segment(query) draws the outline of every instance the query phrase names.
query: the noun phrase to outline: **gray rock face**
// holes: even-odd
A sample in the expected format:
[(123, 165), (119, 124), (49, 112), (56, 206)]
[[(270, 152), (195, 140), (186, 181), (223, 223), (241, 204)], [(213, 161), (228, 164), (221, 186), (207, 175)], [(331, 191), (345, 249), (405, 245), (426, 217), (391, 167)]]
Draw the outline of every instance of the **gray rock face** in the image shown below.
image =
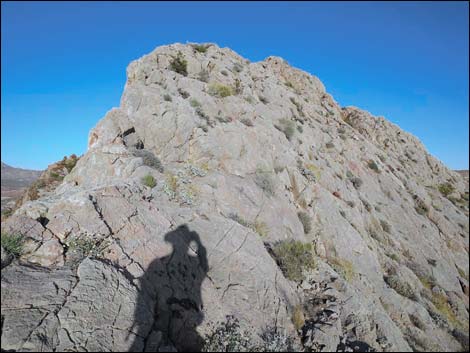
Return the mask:
[[(58, 187), (36, 200), (25, 202), (2, 226), (2, 232), (24, 235), (23, 253), (14, 262), (2, 248), (2, 320), (2, 349), (29, 350), (149, 351), (201, 349), (214, 324), (233, 314), (255, 339), (268, 327), (277, 327), (302, 345), (303, 349), (317, 351), (367, 349), (379, 351), (458, 350), (468, 346), (468, 263), (469, 259), (468, 182), (426, 152), (419, 140), (391, 123), (353, 107), (340, 108), (316, 77), (289, 66), (283, 59), (274, 57), (252, 64), (227, 48), (176, 44), (164, 46), (130, 64), (120, 107), (111, 109), (89, 134), (89, 148)], [(288, 279), (268, 251), (270, 244), (291, 239), (313, 245), (316, 268), (305, 271), (305, 280), (297, 283)], [(186, 72), (174, 63), (179, 51), (186, 62)]]

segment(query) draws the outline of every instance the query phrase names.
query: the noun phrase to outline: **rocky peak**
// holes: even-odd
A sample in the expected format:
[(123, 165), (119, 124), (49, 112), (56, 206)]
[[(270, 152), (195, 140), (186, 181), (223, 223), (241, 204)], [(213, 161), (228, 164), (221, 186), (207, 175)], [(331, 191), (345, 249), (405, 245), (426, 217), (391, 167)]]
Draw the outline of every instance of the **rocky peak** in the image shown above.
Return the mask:
[[(33, 201), (26, 202), (1, 226), (8, 234), (20, 234), (24, 243), (18, 259), (2, 270), (2, 296), (9, 298), (24, 293), (17, 301), (2, 299), (2, 349), (38, 348), (44, 335), (51, 350), (85, 349), (90, 350), (215, 349), (223, 332), (241, 338), (233, 329), (249, 332), (250, 347), (241, 339), (239, 348), (267, 347), (281, 341), (301, 349), (323, 351), (352, 349), (356, 346), (380, 351), (453, 350), (468, 348), (468, 183), (428, 153), (420, 141), (393, 124), (354, 107), (340, 107), (317, 78), (274, 56), (253, 64), (229, 49), (209, 43), (165, 45), (130, 63), (120, 106), (109, 111), (90, 132), (88, 150), (57, 188)], [(41, 279), (45, 272), (54, 274), (57, 291), (33, 283), (28, 288), (7, 279), (15, 276)], [(13, 259), (4, 252), (2, 239), (2, 267)], [(231, 318), (220, 331), (213, 328), (227, 316)], [(27, 291), (38, 291), (31, 300)], [(40, 265), (33, 270), (24, 263)]]

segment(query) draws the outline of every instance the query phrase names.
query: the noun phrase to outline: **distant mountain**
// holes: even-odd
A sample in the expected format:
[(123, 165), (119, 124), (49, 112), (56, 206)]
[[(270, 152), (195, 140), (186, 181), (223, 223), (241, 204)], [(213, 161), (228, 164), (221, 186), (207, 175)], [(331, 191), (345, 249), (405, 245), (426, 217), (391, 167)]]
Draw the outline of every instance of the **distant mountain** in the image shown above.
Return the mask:
[(460, 174), (462, 177), (468, 181), (469, 179), (469, 170), (456, 170), (456, 172)]
[(24, 169), (12, 167), (2, 162), (1, 163), (1, 204), (2, 211), (6, 204), (19, 197), (25, 188), (30, 185), (41, 175), (42, 171)]

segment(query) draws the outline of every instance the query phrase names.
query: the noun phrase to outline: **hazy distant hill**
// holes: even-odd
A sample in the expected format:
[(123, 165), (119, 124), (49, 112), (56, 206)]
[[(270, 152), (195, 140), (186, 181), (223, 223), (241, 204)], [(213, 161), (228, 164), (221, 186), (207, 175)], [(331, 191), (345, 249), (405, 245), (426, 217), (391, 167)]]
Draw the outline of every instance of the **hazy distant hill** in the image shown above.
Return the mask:
[(6, 204), (13, 199), (15, 199), (22, 193), (24, 189), (35, 181), (40, 175), (42, 171), (24, 169), (12, 167), (2, 162), (1, 163), (1, 208), (3, 209)]

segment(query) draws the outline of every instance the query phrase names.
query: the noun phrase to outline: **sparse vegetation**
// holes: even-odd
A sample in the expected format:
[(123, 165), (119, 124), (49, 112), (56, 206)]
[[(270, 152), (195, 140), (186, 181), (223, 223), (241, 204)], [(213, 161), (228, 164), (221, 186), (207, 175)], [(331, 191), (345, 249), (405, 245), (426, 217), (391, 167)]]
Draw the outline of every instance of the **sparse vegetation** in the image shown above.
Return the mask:
[(391, 275), (389, 276), (384, 276), (384, 281), (393, 289), (399, 294), (410, 299), (415, 300), (416, 300), (416, 295), (413, 289), (410, 284), (401, 279), (398, 275)]
[(206, 52), (211, 45), (209, 44), (192, 44), (192, 48), (196, 51), (200, 53), (206, 53)]
[(228, 217), (243, 226), (251, 229), (258, 234), (263, 237), (267, 235), (268, 233), (268, 229), (266, 223), (257, 220), (254, 222), (250, 222), (244, 219), (237, 214), (236, 213), (232, 213), (228, 215)]
[(155, 156), (152, 152), (144, 149), (140, 149), (142, 150), (134, 150), (133, 153), (136, 157), (141, 157), (144, 164), (145, 165), (157, 170), (161, 173), (163, 173), (164, 169), (161, 162), (159, 158)]
[(299, 350), (294, 346), (294, 342), (292, 338), (287, 336), (277, 327), (266, 327), (259, 337), (261, 340), (260, 344), (252, 343), (259, 341), (254, 339), (253, 330), (241, 330), (239, 321), (234, 316), (228, 315), (224, 322), (219, 322), (215, 325), (211, 324), (212, 332), (204, 337), (204, 344), (202, 348), (202, 352), (291, 352)]
[(261, 102), (264, 104), (268, 104), (269, 102), (267, 98), (263, 96), (258, 96), (258, 98), (260, 101)]
[(213, 96), (217, 97), (222, 98), (233, 95), (233, 90), (231, 87), (218, 83), (212, 83), (208, 88), (208, 93)]
[(438, 187), (439, 192), (440, 191), (443, 196), (448, 197), (454, 190), (454, 186), (447, 182), (442, 184), (441, 183)]
[(334, 148), (335, 144), (334, 146), (334, 143), (330, 142), (327, 142), (325, 146), (329, 149)]
[(286, 278), (290, 280), (299, 282), (304, 279), (303, 271), (315, 268), (315, 262), (313, 257), (311, 244), (293, 240), (286, 240), (275, 243), (272, 248), (272, 252), (277, 263)]
[(190, 100), (190, 103), (191, 107), (196, 108), (201, 107), (201, 105), (198, 100), (197, 100), (193, 98), (193, 99)]
[(184, 58), (183, 54), (179, 50), (176, 56), (172, 56), (172, 61), (171, 59), (170, 66), (171, 70), (172, 70), (184, 76), (187, 76), (187, 62)]
[(9, 254), (14, 255), (12, 256), (18, 257), (20, 256), (23, 250), (24, 238), (24, 236), (19, 234), (15, 234), (1, 233), (1, 245), (4, 250)]
[(292, 321), (294, 325), (294, 326), (297, 331), (301, 329), (305, 322), (305, 318), (302, 307), (301, 305), (297, 305), (296, 307), (295, 305), (292, 315)]
[(152, 188), (156, 186), (156, 182), (154, 177), (153, 176), (148, 174), (142, 178), (142, 183), (146, 186)]
[(305, 212), (302, 211), (297, 213), (298, 217), (302, 224), (303, 225), (304, 233), (307, 234), (311, 231), (311, 217)]
[(172, 101), (172, 99), (171, 95), (167, 94), (166, 93), (163, 97), (165, 101), (170, 102)]
[(274, 182), (271, 175), (272, 173), (269, 171), (261, 170), (263, 169), (259, 168), (256, 171), (254, 180), (255, 184), (259, 186), (263, 191), (265, 194), (269, 196), (273, 196), (275, 192)]
[(335, 271), (344, 278), (347, 282), (351, 282), (355, 277), (356, 276), (354, 268), (352, 262), (349, 261), (344, 259), (341, 259), (337, 257), (328, 257), (328, 262)]
[(292, 121), (284, 118), (279, 120), (279, 124), (273, 126), (278, 129), (278, 130), (283, 132), (288, 140), (291, 141), (292, 138), (295, 132), (295, 123)]

